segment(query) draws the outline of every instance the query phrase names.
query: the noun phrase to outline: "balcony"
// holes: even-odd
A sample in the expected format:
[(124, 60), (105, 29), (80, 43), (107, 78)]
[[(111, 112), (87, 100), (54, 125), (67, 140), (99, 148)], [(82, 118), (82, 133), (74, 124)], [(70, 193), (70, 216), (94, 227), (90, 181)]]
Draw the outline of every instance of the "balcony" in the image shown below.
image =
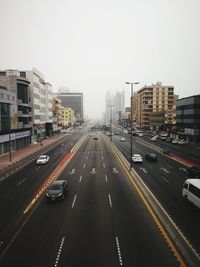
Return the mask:
[(17, 125), (18, 130), (19, 129), (23, 129), (23, 122), (18, 122)]
[(31, 122), (27, 123), (29, 124), (24, 124), (24, 128), (32, 128), (33, 127), (33, 123)]

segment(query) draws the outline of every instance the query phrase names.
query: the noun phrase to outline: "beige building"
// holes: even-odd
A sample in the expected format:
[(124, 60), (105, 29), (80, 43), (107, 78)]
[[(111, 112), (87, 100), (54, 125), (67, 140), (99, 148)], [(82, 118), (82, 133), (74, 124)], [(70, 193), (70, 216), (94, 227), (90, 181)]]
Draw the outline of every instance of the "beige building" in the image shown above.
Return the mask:
[(68, 107), (61, 107), (61, 124), (63, 128), (64, 128), (74, 125), (75, 121), (74, 110), (72, 108)]
[(142, 128), (146, 128), (147, 130), (150, 126), (154, 127), (155, 126), (167, 126), (176, 124), (176, 103), (177, 97), (174, 93), (174, 86), (162, 86), (162, 83), (158, 82), (149, 86), (145, 86), (138, 91), (134, 96), (132, 100), (133, 110), (134, 115), (133, 116), (137, 125), (137, 127)]
[(62, 127), (61, 126), (62, 117), (61, 104), (61, 99), (57, 98), (59, 97), (54, 97), (52, 100), (52, 106), (53, 122), (53, 131), (54, 133), (59, 132)]

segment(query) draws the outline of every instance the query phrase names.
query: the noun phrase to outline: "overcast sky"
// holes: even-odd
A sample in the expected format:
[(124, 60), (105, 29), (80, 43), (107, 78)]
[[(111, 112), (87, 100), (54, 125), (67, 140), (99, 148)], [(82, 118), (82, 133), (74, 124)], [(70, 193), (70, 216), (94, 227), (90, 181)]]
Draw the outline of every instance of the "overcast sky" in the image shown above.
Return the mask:
[(0, 69), (10, 69), (29, 70), (35, 67), (44, 74), (46, 80), (52, 84), (55, 92), (60, 86), (65, 86), (72, 90), (84, 92), (84, 112), (90, 118), (101, 117), (105, 107), (105, 95), (106, 91), (126, 90), (126, 104), (129, 103), (130, 88), (124, 81), (137, 81), (141, 83), (134, 89), (138, 89), (147, 84), (151, 84), (159, 81), (166, 85), (174, 85), (176, 94), (183, 97), (200, 93), (200, 0), (0, 0)]

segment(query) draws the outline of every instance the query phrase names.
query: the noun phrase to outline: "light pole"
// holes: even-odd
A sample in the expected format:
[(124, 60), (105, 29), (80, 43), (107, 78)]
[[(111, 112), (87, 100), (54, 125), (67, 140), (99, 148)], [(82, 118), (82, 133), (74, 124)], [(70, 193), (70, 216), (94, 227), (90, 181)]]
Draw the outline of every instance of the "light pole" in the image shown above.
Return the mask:
[(130, 170), (131, 172), (132, 164), (132, 155), (133, 145), (132, 138), (133, 128), (132, 123), (133, 117), (132, 106), (133, 90), (133, 85), (139, 84), (139, 82), (124, 82), (127, 84), (131, 84), (131, 96), (130, 100), (131, 104), (130, 102), (131, 110), (131, 140), (130, 155)]
[(110, 142), (112, 142), (112, 109), (113, 105), (109, 105), (110, 109), (110, 129), (111, 133), (110, 138)]
[(9, 104), (9, 130), (8, 128), (9, 132), (9, 158), (10, 162), (12, 162), (11, 147), (11, 104)]

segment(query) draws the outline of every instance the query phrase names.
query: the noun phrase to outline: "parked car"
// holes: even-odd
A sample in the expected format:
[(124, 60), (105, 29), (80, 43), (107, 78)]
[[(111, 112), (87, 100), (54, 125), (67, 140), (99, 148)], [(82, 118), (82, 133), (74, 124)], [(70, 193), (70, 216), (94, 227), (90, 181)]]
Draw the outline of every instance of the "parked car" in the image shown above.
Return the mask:
[(125, 142), (126, 139), (123, 137), (122, 138), (121, 136), (120, 141)]
[(49, 156), (47, 155), (42, 155), (37, 159), (36, 163), (39, 165), (42, 165), (48, 163), (49, 161)]
[(177, 144), (178, 143), (178, 139), (173, 139), (172, 142), (172, 144)]
[(145, 155), (145, 159), (149, 161), (156, 162), (157, 162), (157, 155), (153, 153), (149, 153)]
[(133, 154), (132, 159), (133, 162), (136, 163), (142, 163), (143, 161), (142, 156), (139, 154)]
[(46, 194), (46, 199), (48, 200), (57, 201), (55, 200), (60, 200), (65, 198), (66, 191), (68, 190), (68, 184), (66, 180), (57, 180), (53, 182), (52, 182), (50, 186), (48, 188)]
[(141, 137), (143, 136), (143, 133), (138, 133), (138, 136)]

